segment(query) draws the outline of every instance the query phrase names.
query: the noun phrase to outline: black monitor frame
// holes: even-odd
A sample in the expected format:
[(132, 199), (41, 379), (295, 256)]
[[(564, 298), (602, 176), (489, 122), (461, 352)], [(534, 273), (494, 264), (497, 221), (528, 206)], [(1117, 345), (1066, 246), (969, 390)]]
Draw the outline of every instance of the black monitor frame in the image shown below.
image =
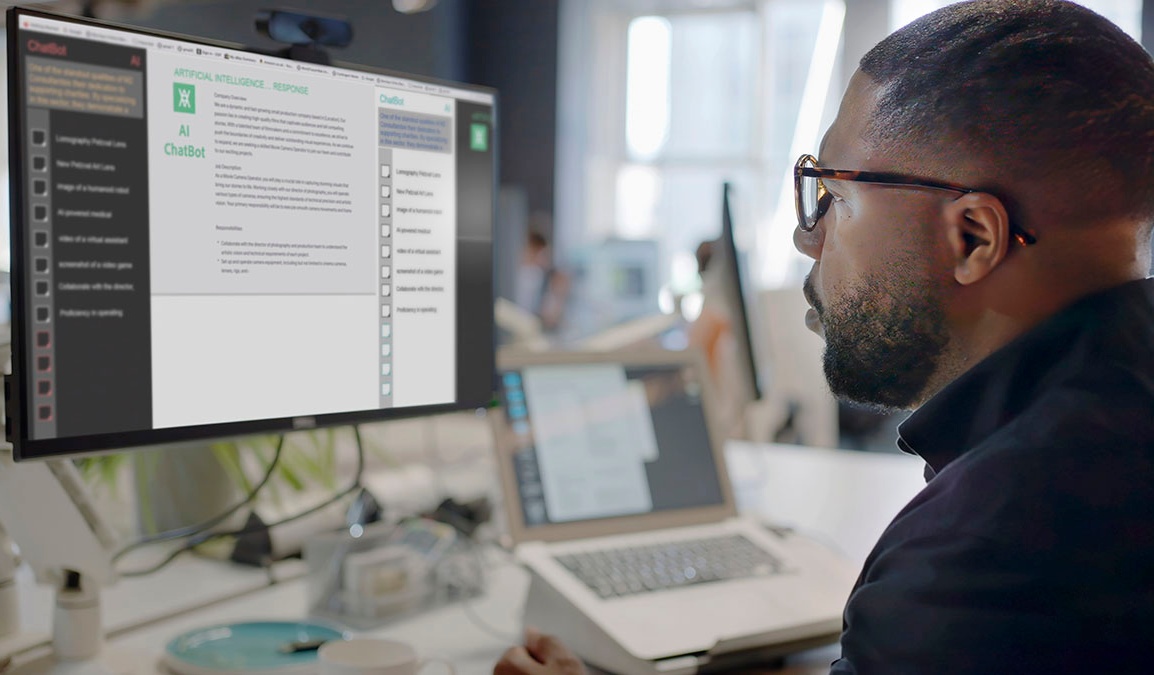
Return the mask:
[(731, 206), (731, 183), (725, 182), (722, 187), (722, 204), (719, 261), (724, 269), (722, 282), (730, 315), (730, 320), (743, 372), (739, 386), (743, 387), (742, 399), (748, 402), (760, 400), (762, 397), (749, 312), (746, 302), (743, 277), (736, 244)]
[(495, 227), (498, 177), (499, 100), (495, 89), (356, 64), (332, 63), (336, 67), (489, 94), (493, 97), (490, 119), (490, 146), (493, 180), (489, 192), (489, 225), (484, 236), (458, 237), (458, 244), (467, 245), (472, 253), (484, 252), (484, 265), (459, 253), (457, 261), (458, 329), (462, 314), (461, 289), (469, 287), (471, 292), (487, 294), (488, 300), (471, 307), (476, 317), (470, 325), (479, 328), (468, 340), (457, 340), (458, 365), (463, 354), (481, 370), (467, 391), (462, 387), (459, 368), (456, 403), (395, 408), (378, 408), (337, 413), (265, 419), (43, 439), (28, 438), (35, 406), (24, 400), (30, 383), (26, 366), (33, 339), (32, 330), (26, 325), (27, 261), (25, 230), (26, 185), (25, 152), (24, 78), (20, 75), (19, 33), (21, 16), (72, 23), (185, 42), (191, 45), (242, 51), (267, 57), (264, 52), (238, 44), (13, 6), (7, 10), (8, 57), (10, 212), (12, 351), (12, 373), (4, 378), (6, 437), (12, 445), (15, 460), (50, 459), (100, 452), (114, 452), (130, 448), (261, 433), (276, 433), (391, 420), (485, 407), (491, 404), (495, 374), (493, 300), (493, 231)]

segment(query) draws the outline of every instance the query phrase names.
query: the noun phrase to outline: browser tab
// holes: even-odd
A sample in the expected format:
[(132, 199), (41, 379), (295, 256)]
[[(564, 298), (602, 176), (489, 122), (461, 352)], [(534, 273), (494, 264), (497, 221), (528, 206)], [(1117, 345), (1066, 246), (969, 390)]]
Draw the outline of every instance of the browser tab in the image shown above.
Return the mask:
[(56, 33), (63, 33), (63, 28), (59, 23), (31, 18), (24, 18), (21, 23), (21, 27), (27, 29), (41, 32)]

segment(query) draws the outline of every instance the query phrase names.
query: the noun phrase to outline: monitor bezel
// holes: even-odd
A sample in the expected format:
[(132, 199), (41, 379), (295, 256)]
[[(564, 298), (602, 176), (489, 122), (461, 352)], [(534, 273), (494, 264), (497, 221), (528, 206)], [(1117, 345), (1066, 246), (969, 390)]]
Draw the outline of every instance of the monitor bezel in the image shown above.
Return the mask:
[[(14, 5), (7, 10), (7, 47), (10, 214), (10, 250), (18, 253), (11, 256), (10, 277), (11, 301), (11, 374), (4, 376), (6, 437), (12, 445), (14, 460), (53, 459), (109, 453), (152, 446), (265, 433), (280, 433), (410, 418), (486, 407), (491, 403), (496, 369), (495, 351), (485, 363), (488, 385), (473, 392), (457, 391), (458, 400), (451, 403), (395, 408), (376, 408), (356, 411), (206, 424), (45, 439), (26, 438), (35, 406), (25, 404), (28, 383), (25, 362), (30, 337), (25, 320), (24, 220), (26, 179), (22, 162), (25, 155), (24, 122), (22, 106), (19, 45), (20, 17), (25, 16), (113, 30), (283, 59), (246, 45), (80, 17)], [(499, 182), (499, 98), (496, 89), (371, 66), (334, 61), (329, 67), (382, 75), (490, 95), (492, 99), (490, 147), (493, 157), (493, 178), (489, 238), (489, 296), (493, 295), (493, 234), (496, 227), (497, 189)], [(496, 345), (496, 325), (490, 313), (487, 331)]]

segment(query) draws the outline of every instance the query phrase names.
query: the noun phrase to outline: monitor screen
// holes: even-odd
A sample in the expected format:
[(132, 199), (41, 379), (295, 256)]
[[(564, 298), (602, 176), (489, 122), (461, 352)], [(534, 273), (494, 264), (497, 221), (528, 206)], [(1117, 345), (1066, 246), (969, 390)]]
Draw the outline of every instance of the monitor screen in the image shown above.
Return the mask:
[(222, 44), (15, 9), (8, 16), (13, 317), (13, 379), (8, 383), (9, 435), (19, 459), (197, 438), (358, 422), (482, 405), (491, 399), (493, 378), (492, 253), (495, 171), (495, 92), (382, 71), (294, 62)]

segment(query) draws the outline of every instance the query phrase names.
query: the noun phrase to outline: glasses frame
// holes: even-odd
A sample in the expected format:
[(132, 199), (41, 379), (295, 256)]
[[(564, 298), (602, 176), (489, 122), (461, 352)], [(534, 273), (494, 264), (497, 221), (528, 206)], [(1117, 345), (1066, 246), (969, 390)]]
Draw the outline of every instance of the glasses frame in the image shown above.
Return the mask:
[[(967, 187), (947, 182), (935, 181), (898, 173), (823, 168), (818, 166), (814, 155), (804, 154), (795, 162), (794, 175), (795, 207), (798, 219), (798, 228), (805, 232), (811, 232), (827, 211), (832, 200), (821, 179), (825, 178), (892, 186), (924, 188), (957, 192), (967, 194), (986, 191)], [(804, 214), (801, 180), (806, 177), (818, 179), (818, 189), (817, 212), (811, 223)], [(1033, 233), (1011, 222), (1010, 226), (1011, 234), (1017, 243), (1023, 246), (1034, 245), (1037, 240)]]

